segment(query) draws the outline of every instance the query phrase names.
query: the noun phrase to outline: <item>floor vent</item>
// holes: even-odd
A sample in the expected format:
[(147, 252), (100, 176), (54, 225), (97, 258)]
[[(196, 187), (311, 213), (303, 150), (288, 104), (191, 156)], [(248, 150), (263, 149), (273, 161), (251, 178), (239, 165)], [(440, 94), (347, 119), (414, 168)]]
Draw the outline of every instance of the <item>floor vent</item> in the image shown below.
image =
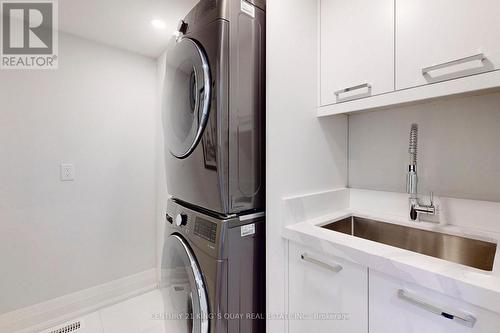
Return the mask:
[(61, 326), (49, 329), (39, 333), (71, 333), (80, 331), (83, 327), (83, 321), (81, 320), (76, 320), (78, 321), (73, 321), (65, 324)]

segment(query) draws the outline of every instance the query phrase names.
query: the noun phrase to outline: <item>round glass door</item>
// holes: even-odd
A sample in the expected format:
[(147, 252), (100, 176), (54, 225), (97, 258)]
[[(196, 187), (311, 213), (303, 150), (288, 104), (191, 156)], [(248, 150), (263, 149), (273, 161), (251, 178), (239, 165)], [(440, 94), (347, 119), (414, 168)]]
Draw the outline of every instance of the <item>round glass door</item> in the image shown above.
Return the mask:
[(166, 325), (172, 330), (179, 333), (208, 333), (209, 327), (208, 299), (202, 275), (193, 253), (185, 241), (180, 236), (173, 234), (166, 240), (163, 253), (162, 264), (161, 289), (163, 295), (165, 307)]
[(208, 60), (202, 48), (195, 40), (188, 38), (181, 38), (172, 48), (167, 51), (164, 99), (164, 115), (165, 133), (169, 150), (176, 157), (182, 159), (188, 157), (194, 150), (201, 139), (208, 120), (211, 97), (211, 78)]

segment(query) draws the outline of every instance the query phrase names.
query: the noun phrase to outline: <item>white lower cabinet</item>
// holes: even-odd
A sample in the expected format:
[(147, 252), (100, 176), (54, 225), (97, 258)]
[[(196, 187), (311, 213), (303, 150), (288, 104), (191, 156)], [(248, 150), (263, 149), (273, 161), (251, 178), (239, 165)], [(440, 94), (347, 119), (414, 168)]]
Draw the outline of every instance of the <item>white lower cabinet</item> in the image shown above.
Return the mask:
[(406, 282), (348, 261), (313, 250), (289, 241), (288, 292), (289, 333), (496, 333), (500, 332), (500, 314), (464, 302), (412, 283)]
[[(370, 333), (385, 333), (389, 332), (402, 333), (486, 333), (500, 332), (500, 315), (484, 309), (476, 307), (447, 296), (413, 285), (383, 274), (370, 270), (369, 277), (369, 321)], [(475, 324), (469, 328), (471, 323)]]
[(289, 333), (368, 333), (368, 277), (367, 268), (335, 257), (322, 254), (289, 241), (289, 261), (288, 278), (289, 300), (288, 298), (290, 320), (289, 321)]

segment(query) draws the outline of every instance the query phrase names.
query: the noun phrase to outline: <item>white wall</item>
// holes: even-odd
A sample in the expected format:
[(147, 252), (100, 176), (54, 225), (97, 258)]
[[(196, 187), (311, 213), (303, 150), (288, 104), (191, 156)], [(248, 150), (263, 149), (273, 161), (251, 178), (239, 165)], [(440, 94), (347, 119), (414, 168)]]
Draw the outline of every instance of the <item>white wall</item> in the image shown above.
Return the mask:
[[(61, 33), (60, 42), (59, 69), (54, 71), (0, 71), (0, 314), (146, 270), (155, 268), (155, 220), (156, 186), (155, 181), (156, 125), (156, 61)], [(59, 166), (61, 162), (74, 163), (76, 167), (76, 182), (59, 182)]]
[(418, 153), (419, 193), (426, 194), (432, 190), (438, 195), (450, 197), (492, 201), (500, 201), (500, 188), (497, 183), (500, 178), (500, 151), (498, 147), (500, 140), (500, 93), (488, 95), (456, 98), (374, 112), (354, 114), (349, 117), (349, 187), (398, 192), (406, 192), (406, 174), (409, 156), (408, 151), (410, 125), (414, 122), (419, 124), (419, 149)]
[[(317, 72), (318, 54), (317, 49), (318, 1), (288, 0), (272, 0), (267, 3), (267, 141), (267, 219), (267, 311), (271, 314), (285, 313), (285, 243), (281, 237), (282, 222), (281, 199), (286, 196), (330, 189), (347, 186), (347, 118), (343, 115), (320, 120), (315, 117), (318, 94), (318, 77)], [(286, 322), (278, 320), (269, 320), (268, 325), (268, 332), (277, 333), (284, 332)]]
[(156, 224), (157, 236), (156, 258), (157, 276), (159, 281), (161, 278), (161, 265), (165, 234), (166, 220), (165, 218), (168, 195), (165, 168), (165, 158), (164, 135), (162, 116), (163, 92), (166, 67), (166, 59), (167, 51), (165, 51), (157, 58), (157, 107), (158, 111), (156, 116), (157, 142), (157, 149), (156, 154), (157, 158), (156, 163), (157, 191), (156, 195), (157, 209), (157, 226)]

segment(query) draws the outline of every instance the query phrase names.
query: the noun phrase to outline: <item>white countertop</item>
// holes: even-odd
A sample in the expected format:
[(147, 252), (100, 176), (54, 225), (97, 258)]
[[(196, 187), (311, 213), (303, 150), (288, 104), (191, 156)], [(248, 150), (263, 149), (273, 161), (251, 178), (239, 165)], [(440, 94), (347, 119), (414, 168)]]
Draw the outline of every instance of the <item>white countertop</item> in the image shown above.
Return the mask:
[[(411, 222), (401, 213), (395, 213), (398, 202), (386, 213), (381, 209), (377, 211), (372, 207), (379, 207), (370, 203), (360, 204), (355, 190), (342, 189), (337, 191), (328, 192), (300, 197), (288, 198), (284, 200), (285, 218), (283, 229), (283, 238), (308, 246), (315, 250), (351, 261), (411, 283), (416, 284), (481, 307), (500, 313), (500, 267), (496, 260), (492, 272), (485, 271), (360, 238), (326, 229), (320, 226), (354, 215), (360, 217), (422, 229), (437, 231), (449, 234), (499, 243), (500, 233), (495, 231), (478, 229), (464, 222), (457, 225), (447, 225), (425, 222)], [(385, 192), (361, 191), (364, 200), (372, 194), (378, 203), (384, 200)], [(492, 211), (486, 212), (483, 208), (479, 214), (487, 214), (492, 215)], [(500, 258), (500, 247), (497, 247), (496, 258)], [(331, 201), (331, 210), (324, 205)], [(471, 201), (466, 205), (474, 205)]]

